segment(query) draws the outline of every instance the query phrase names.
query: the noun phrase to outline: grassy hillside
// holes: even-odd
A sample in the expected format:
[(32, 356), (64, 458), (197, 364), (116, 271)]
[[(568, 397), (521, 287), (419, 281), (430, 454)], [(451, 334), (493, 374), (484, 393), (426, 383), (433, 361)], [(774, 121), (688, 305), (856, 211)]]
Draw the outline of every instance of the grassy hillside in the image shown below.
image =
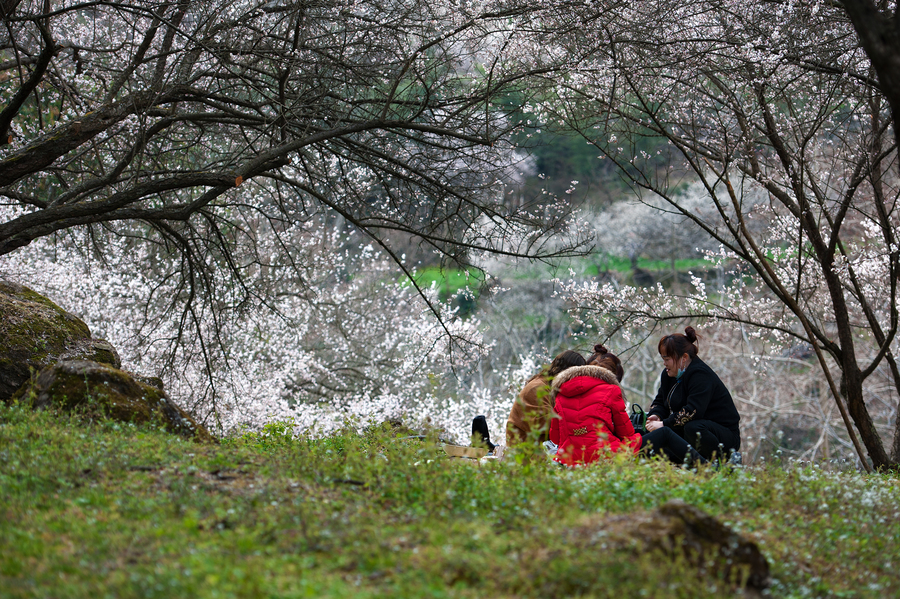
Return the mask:
[(415, 439), (399, 439), (387, 428), (341, 433), (325, 439), (293, 439), (281, 425), (270, 425), (264, 434), (227, 439), (218, 445), (197, 445), (156, 430), (0, 406), (0, 595), (4, 597), (473, 597), (718, 597), (734, 595), (733, 583), (709, 574), (701, 579), (683, 563), (668, 564), (657, 554), (632, 555), (627, 549), (605, 547), (601, 528), (589, 529), (607, 514), (628, 514), (650, 509), (678, 497), (721, 519), (757, 542), (771, 563), (774, 597), (886, 597), (900, 593), (900, 487), (892, 476), (827, 473), (815, 468), (751, 469), (728, 473), (684, 471), (662, 463), (608, 462), (578, 471), (564, 470), (537, 459), (476, 465), (443, 457), (436, 443)]

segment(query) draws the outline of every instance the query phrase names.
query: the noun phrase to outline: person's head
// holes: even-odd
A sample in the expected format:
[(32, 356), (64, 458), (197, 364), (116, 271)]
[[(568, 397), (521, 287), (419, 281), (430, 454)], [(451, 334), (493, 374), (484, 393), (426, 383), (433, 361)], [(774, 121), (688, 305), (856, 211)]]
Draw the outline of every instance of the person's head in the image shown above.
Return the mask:
[(686, 367), (687, 363), (698, 355), (697, 342), (699, 338), (692, 326), (686, 326), (684, 334), (674, 333), (661, 338), (658, 345), (658, 350), (668, 375), (674, 378), (678, 376), (678, 370)]
[(620, 360), (616, 355), (611, 353), (601, 344), (594, 345), (594, 352), (587, 360), (588, 364), (602, 367), (614, 373), (620, 383), (624, 375), (624, 369)]
[(587, 363), (584, 358), (580, 353), (570, 350), (566, 350), (555, 357), (546, 372), (546, 376), (553, 377), (570, 367), (583, 366)]

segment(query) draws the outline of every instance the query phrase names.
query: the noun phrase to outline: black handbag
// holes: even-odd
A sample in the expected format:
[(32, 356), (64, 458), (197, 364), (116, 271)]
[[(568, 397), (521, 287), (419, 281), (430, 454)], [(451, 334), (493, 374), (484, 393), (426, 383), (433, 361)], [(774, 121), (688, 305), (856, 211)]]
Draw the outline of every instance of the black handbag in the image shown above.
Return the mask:
[(636, 404), (631, 404), (631, 411), (630, 418), (636, 433), (644, 434), (647, 432), (646, 425), (647, 416), (642, 407)]

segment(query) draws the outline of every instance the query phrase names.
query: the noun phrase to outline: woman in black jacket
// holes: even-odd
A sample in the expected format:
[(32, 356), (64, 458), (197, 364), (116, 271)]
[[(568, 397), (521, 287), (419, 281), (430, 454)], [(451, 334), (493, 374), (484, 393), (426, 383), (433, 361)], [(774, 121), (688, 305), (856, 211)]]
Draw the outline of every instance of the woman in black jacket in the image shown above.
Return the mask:
[(698, 336), (692, 327), (687, 326), (683, 335), (678, 333), (664, 336), (657, 345), (665, 368), (662, 373), (658, 393), (650, 408), (646, 426), (648, 432), (643, 436), (642, 447), (661, 452), (674, 462), (682, 464), (687, 453), (696, 461), (707, 461), (715, 455), (726, 458), (740, 449), (739, 415), (728, 389), (711, 368), (698, 357), (697, 344)]

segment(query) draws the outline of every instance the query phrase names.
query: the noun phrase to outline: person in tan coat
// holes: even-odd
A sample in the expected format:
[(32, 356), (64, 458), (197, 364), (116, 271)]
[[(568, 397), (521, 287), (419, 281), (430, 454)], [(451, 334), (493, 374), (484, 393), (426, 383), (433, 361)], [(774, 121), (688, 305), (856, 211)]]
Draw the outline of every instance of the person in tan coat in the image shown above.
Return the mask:
[(508, 447), (532, 438), (539, 444), (549, 439), (549, 425), (553, 406), (551, 402), (551, 384), (554, 377), (568, 368), (587, 364), (584, 358), (579, 352), (568, 350), (557, 355), (550, 365), (529, 379), (514, 403), (507, 421), (507, 431), (506, 438)]

